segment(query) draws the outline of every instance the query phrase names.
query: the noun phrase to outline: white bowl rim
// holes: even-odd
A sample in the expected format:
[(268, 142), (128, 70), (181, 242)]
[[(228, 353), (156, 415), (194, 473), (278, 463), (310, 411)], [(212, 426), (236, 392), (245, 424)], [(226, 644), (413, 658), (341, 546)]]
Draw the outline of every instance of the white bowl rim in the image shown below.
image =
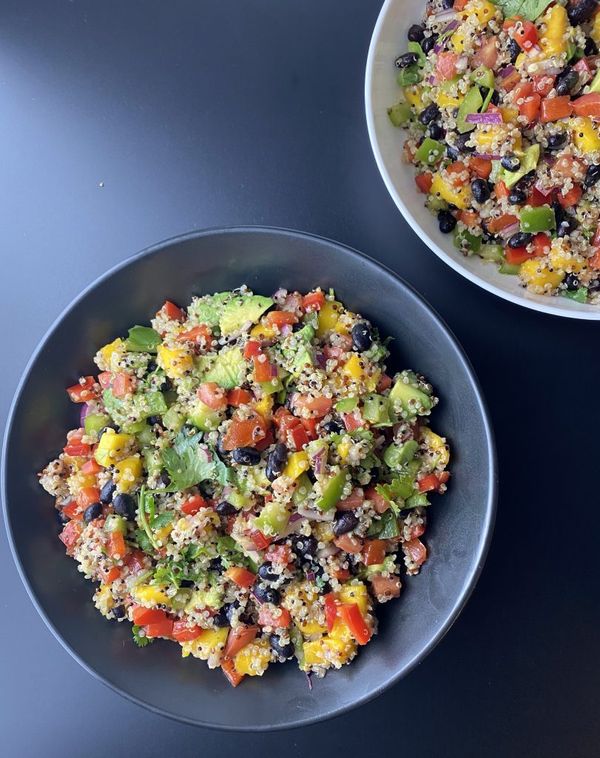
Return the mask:
[(551, 296), (546, 297), (550, 302), (546, 303), (528, 299), (498, 287), (465, 268), (447, 253), (443, 249), (423, 228), (416, 220), (398, 192), (388, 171), (379, 144), (374, 116), (373, 95), (373, 87), (375, 75), (375, 55), (390, 10), (401, 0), (385, 0), (374, 28), (368, 52), (365, 76), (365, 104), (367, 127), (372, 150), (380, 173), (389, 193), (405, 219), (419, 238), (423, 240), (436, 255), (461, 275), (489, 292), (514, 304), (540, 312), (563, 317), (587, 320), (600, 320), (600, 308), (578, 309), (572, 306), (568, 308), (552, 304), (558, 298)]

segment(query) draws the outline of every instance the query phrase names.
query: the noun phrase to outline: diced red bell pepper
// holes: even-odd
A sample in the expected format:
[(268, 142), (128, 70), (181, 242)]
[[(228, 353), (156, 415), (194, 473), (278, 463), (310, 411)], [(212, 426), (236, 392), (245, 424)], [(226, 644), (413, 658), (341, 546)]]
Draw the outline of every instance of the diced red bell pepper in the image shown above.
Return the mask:
[[(423, 493), (436, 490), (439, 488), (440, 482), (439, 478), (435, 473), (431, 473), (422, 478), (417, 481), (417, 485), (420, 492)], [(511, 249), (507, 248), (506, 252)]]
[(80, 537), (83, 530), (83, 525), (81, 521), (77, 520), (70, 520), (64, 527), (59, 535), (59, 539), (65, 544), (67, 554), (72, 555), (74, 547), (75, 547)]
[[(499, 199), (503, 199), (509, 197), (510, 191), (504, 181), (498, 180), (494, 186), (495, 195)], [(488, 227), (489, 229), (489, 222)]]
[(518, 85), (521, 80), (519, 72), (516, 69), (505, 77), (499, 80), (500, 87), (503, 91), (508, 92), (512, 91), (514, 87)]
[(173, 639), (179, 642), (183, 642), (195, 640), (207, 631), (201, 627), (196, 625), (192, 626), (188, 625), (187, 621), (183, 620), (178, 620), (173, 623), (172, 634)]
[(198, 388), (196, 392), (198, 398), (207, 406), (213, 410), (221, 410), (227, 407), (227, 403), (228, 403), (225, 391), (218, 385), (214, 382), (203, 382)]
[(310, 441), (308, 434), (301, 421), (298, 419), (299, 423), (293, 426), (289, 431), (289, 436), (292, 442), (292, 445), (295, 451), (299, 451)]
[(331, 632), (333, 628), (338, 615), (336, 597), (334, 593), (330, 592), (323, 596), (325, 613), (326, 625), (329, 632)]
[(143, 627), (146, 637), (151, 638), (156, 638), (161, 637), (169, 639), (172, 638), (173, 633), (174, 623), (172, 619), (167, 618), (163, 620), (155, 623), (148, 624)]
[(246, 344), (244, 348), (244, 358), (249, 359), (259, 355), (262, 353), (262, 350), (260, 342), (253, 340), (249, 340)]
[(459, 210), (456, 215), (457, 219), (469, 228), (474, 228), (479, 226), (480, 222), (480, 218), (476, 212), (468, 210)]
[(225, 572), (225, 576), (231, 581), (241, 588), (248, 588), (252, 586), (256, 579), (256, 575), (243, 567), (231, 567)]
[(318, 418), (302, 418), (301, 423), (305, 430), (307, 434), (310, 441), (317, 439), (318, 436), (317, 429), (320, 419)]
[(386, 542), (383, 540), (373, 539), (365, 540), (364, 561), (366, 566), (381, 564), (385, 558), (386, 550)]
[(183, 321), (185, 320), (185, 315), (184, 311), (172, 302), (167, 299), (158, 313), (163, 312), (166, 317), (170, 320)]
[(280, 330), (282, 326), (288, 325), (292, 325), (298, 322), (298, 318), (293, 312), (282, 310), (271, 311), (263, 318), (266, 325), (275, 327)]
[(221, 663), (221, 669), (231, 685), (236, 688), (244, 678), (245, 675), (238, 673), (236, 669), (233, 661), (229, 659), (224, 659)]
[(600, 270), (600, 248), (597, 248), (593, 255), (588, 260), (588, 264), (592, 269), (596, 270)]
[(92, 458), (83, 465), (80, 470), (82, 474), (87, 475), (96, 474), (102, 472), (103, 468), (96, 460)]
[(100, 496), (100, 490), (96, 486), (92, 487), (85, 487), (81, 489), (77, 495), (76, 499), (80, 507), (83, 509), (87, 508), (91, 504), (99, 502)]
[(184, 502), (181, 507), (182, 512), (188, 515), (194, 515), (198, 513), (202, 508), (208, 507), (208, 504), (204, 497), (200, 495), (193, 495)]
[(534, 93), (525, 98), (525, 100), (518, 107), (520, 114), (526, 118), (529, 124), (533, 124), (538, 120), (542, 99), (539, 94)]
[(424, 172), (415, 176), (415, 182), (419, 191), (424, 194), (428, 194), (431, 190), (433, 179), (433, 175), (428, 172)]
[(66, 390), (72, 402), (79, 403), (87, 402), (97, 397), (97, 391), (95, 388), (96, 383), (93, 376), (85, 376), (87, 377), (82, 377), (78, 383), (67, 388)]
[(469, 162), (469, 166), (474, 173), (479, 177), (483, 179), (488, 179), (492, 170), (492, 163), (490, 160), (479, 157), (472, 157)]
[(118, 566), (112, 566), (103, 578), (103, 583), (109, 585), (111, 584), (120, 577), (121, 573), (121, 568)]
[(539, 35), (536, 27), (530, 20), (521, 20), (518, 24), (512, 27), (511, 35), (514, 39), (525, 52), (529, 51), (539, 42)]
[(302, 307), (305, 312), (319, 311), (325, 302), (325, 294), (319, 290), (317, 291), (311, 292), (304, 296), (302, 300)]
[(229, 659), (233, 658), (238, 652), (255, 639), (258, 632), (258, 626), (252, 625), (240, 625), (234, 629), (231, 629), (228, 635), (226, 644), (223, 653), (224, 658)]
[(227, 396), (227, 403), (234, 407), (239, 407), (239, 406), (251, 403), (254, 399), (254, 395), (250, 391), (239, 388), (235, 388), (237, 389), (230, 390)]
[(417, 538), (415, 538), (402, 544), (403, 549), (410, 558), (418, 567), (424, 563), (427, 557), (427, 547)]
[(551, 238), (547, 234), (543, 233), (539, 233), (535, 235), (533, 240), (534, 250), (534, 257), (541, 257), (545, 255), (549, 252), (551, 245)]
[(333, 403), (332, 399), (324, 396), (312, 397), (308, 395), (297, 394), (294, 399), (294, 409), (297, 414), (300, 411), (306, 411), (319, 418), (325, 416), (331, 409)]
[(76, 501), (70, 501), (69, 503), (61, 508), (61, 512), (65, 515), (70, 519), (71, 519), (81, 514), (83, 509)]
[(259, 529), (255, 529), (250, 532), (250, 538), (254, 544), (257, 550), (264, 550), (272, 543), (272, 539), (266, 536)]
[(109, 535), (106, 547), (109, 556), (116, 559), (123, 558), (127, 552), (127, 546), (123, 534), (117, 531), (112, 531)]
[(540, 119), (541, 123), (547, 123), (556, 121), (570, 116), (573, 108), (569, 95), (567, 95), (558, 97), (544, 99), (541, 104), (541, 112)]
[(176, 337), (176, 341), (182, 343), (191, 343), (195, 345), (202, 345), (207, 349), (213, 346), (214, 340), (209, 326), (205, 324), (201, 324), (190, 329), (180, 333)]
[(541, 96), (546, 97), (553, 88), (555, 79), (552, 75), (544, 74), (542, 75), (538, 75), (533, 77), (533, 87), (535, 92)]
[(346, 625), (353, 637), (359, 645), (364, 645), (368, 643), (371, 637), (372, 633), (367, 625), (358, 605), (355, 602), (350, 604), (341, 604), (338, 609), (339, 616)]
[(222, 445), (225, 450), (232, 450), (238, 447), (255, 447), (255, 445), (265, 438), (267, 431), (267, 424), (261, 415), (254, 412), (247, 418), (242, 419), (234, 415), (232, 422), (223, 437)]
[(269, 604), (264, 604), (259, 608), (258, 623), (261, 626), (267, 626), (275, 628), (288, 628), (291, 624), (291, 616), (288, 610), (284, 608), (277, 608), (267, 605)]
[(600, 93), (595, 92), (593, 93), (585, 94), (572, 101), (572, 106), (573, 110), (577, 116), (600, 119)]
[(132, 394), (134, 390), (135, 380), (133, 376), (124, 372), (119, 372), (114, 375), (112, 386), (112, 392), (115, 397), (122, 398)]
[(350, 413), (342, 414), (343, 421), (347, 431), (351, 431), (365, 427), (365, 423), (361, 416), (360, 412), (358, 409)]
[[(486, 222), (487, 229), (490, 233), (495, 234), (508, 227), (513, 225), (519, 221), (518, 217), (510, 214), (504, 214), (497, 218), (493, 218)], [(500, 182), (496, 185), (496, 189), (500, 183), (505, 184)]]
[(68, 456), (73, 457), (88, 457), (91, 453), (91, 447), (89, 444), (81, 443), (77, 443), (71, 444), (70, 442), (63, 448), (63, 452)]
[(132, 615), (133, 623), (139, 626), (145, 626), (149, 624), (160, 623), (168, 618), (166, 612), (160, 609), (152, 608), (148, 608), (138, 605), (132, 607)]
[(523, 100), (532, 94), (534, 90), (534, 84), (530, 81), (522, 81), (512, 89), (512, 94), (513, 100), (518, 106), (519, 100)]
[(102, 372), (98, 374), (98, 382), (102, 389), (109, 389), (111, 385), (113, 376), (111, 372), (105, 371), (107, 372)]
[(545, 195), (534, 186), (532, 188), (527, 201), (528, 205), (535, 207), (539, 207), (543, 205), (550, 204), (552, 203), (552, 198), (551, 194)]
[(577, 205), (582, 197), (583, 191), (580, 185), (575, 184), (565, 195), (561, 190), (557, 194), (557, 199), (561, 206), (566, 209)]
[[(512, 248), (508, 246), (505, 249), (505, 258), (507, 263), (513, 265), (519, 265), (533, 256), (533, 254), (529, 253), (526, 247)], [(438, 482), (437, 477), (435, 477), (436, 486), (429, 489), (436, 489)], [(423, 492), (428, 490), (420, 490)], [(429, 477), (425, 477), (426, 480)]]
[(351, 575), (349, 570), (344, 568), (333, 569), (334, 578), (341, 582), (347, 581)]

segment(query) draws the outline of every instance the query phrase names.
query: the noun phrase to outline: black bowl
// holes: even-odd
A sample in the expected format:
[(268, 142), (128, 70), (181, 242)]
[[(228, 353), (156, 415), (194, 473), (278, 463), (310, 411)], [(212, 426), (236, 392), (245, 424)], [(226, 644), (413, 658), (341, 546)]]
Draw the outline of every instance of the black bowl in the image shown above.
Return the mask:
[[(238, 730), (265, 730), (303, 725), (338, 714), (379, 694), (420, 662), (448, 630), (466, 601), (481, 570), (491, 536), (495, 507), (496, 475), (494, 446), (486, 409), (474, 373), (457, 342), (437, 316), (407, 285), (374, 261), (336, 243), (308, 235), (276, 229), (242, 228), (195, 233), (164, 242), (131, 258), (94, 282), (57, 320), (31, 358), (13, 403), (5, 437), (2, 474), (5, 516), (15, 561), (34, 604), (58, 640), (88, 671), (126, 697), (157, 712), (197, 725)], [(131, 641), (130, 625), (105, 622), (90, 602), (93, 586), (83, 578), (57, 538), (58, 524), (52, 501), (39, 487), (36, 474), (62, 447), (65, 431), (77, 424), (77, 411), (69, 401), (63, 388), (94, 368), (91, 359), (97, 348), (125, 331), (130, 325), (147, 321), (166, 298), (185, 305), (193, 295), (234, 288), (244, 283), (259, 293), (270, 294), (279, 287), (308, 291), (316, 286), (331, 287), (349, 307), (372, 320), (385, 334), (393, 335), (393, 368), (415, 367), (431, 380), (441, 400), (434, 413), (434, 426), (448, 437), (453, 449), (452, 477), (447, 495), (434, 499), (427, 540), (430, 556), (420, 575), (407, 581), (401, 599), (381, 608), (380, 632), (351, 665), (314, 681), (310, 692), (305, 678), (293, 664), (272, 666), (263, 678), (248, 678), (234, 691), (219, 671), (210, 671), (202, 661), (181, 658), (178, 645), (161, 641), (140, 650)]]

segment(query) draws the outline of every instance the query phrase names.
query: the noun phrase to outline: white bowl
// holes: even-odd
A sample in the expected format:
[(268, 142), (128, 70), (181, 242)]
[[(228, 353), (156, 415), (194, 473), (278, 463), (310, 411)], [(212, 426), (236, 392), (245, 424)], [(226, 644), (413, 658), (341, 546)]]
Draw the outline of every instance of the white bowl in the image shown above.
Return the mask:
[(424, 196), (417, 191), (414, 180), (414, 169), (400, 161), (405, 132), (390, 123), (386, 109), (400, 99), (401, 91), (396, 82), (395, 58), (406, 49), (408, 28), (422, 19), (425, 0), (386, 0), (379, 15), (372, 37), (367, 60), (365, 88), (366, 117), (371, 144), (379, 170), (390, 194), (404, 217), (419, 237), (445, 262), (468, 279), (492, 293), (519, 305), (546, 313), (580, 319), (600, 320), (600, 307), (575, 302), (566, 298), (534, 295), (520, 286), (518, 277), (500, 274), (493, 263), (487, 263), (476, 256), (466, 257), (453, 246), (452, 237), (439, 232), (436, 218), (424, 207)]

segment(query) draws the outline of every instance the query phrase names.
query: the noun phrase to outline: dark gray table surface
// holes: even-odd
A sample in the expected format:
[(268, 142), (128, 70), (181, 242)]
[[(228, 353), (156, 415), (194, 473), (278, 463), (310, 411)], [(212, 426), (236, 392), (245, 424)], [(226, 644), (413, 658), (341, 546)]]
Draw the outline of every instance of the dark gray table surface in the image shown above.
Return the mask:
[[(372, 158), (363, 113), (363, 75), (369, 39), (379, 8), (379, 0), (95, 0), (3, 0), (0, 6), (0, 307), (5, 326), (2, 334), (0, 412), (2, 424), (25, 361), (51, 321), (80, 290), (105, 269), (151, 243), (188, 230), (219, 225), (270, 224), (309, 230), (350, 244), (385, 262), (418, 288), (458, 334), (482, 382), (496, 429), (501, 474), (501, 490), (496, 534), (486, 567), (471, 601), (446, 638), (418, 669), (379, 699), (345, 717), (298, 731), (256, 736), (205, 731), (171, 722), (126, 702), (86, 674), (53, 639), (31, 605), (14, 568), (4, 535), (0, 543), (2, 626), (0, 708), (3, 756), (115, 756), (270, 755), (553, 756), (597, 756), (599, 748), (600, 612), (597, 560), (600, 517), (595, 487), (598, 464), (598, 324), (562, 320), (525, 311), (488, 295), (447, 268), (411, 232), (388, 196)], [(396, 698), (401, 689), (413, 692), (413, 707), (399, 710)]]

